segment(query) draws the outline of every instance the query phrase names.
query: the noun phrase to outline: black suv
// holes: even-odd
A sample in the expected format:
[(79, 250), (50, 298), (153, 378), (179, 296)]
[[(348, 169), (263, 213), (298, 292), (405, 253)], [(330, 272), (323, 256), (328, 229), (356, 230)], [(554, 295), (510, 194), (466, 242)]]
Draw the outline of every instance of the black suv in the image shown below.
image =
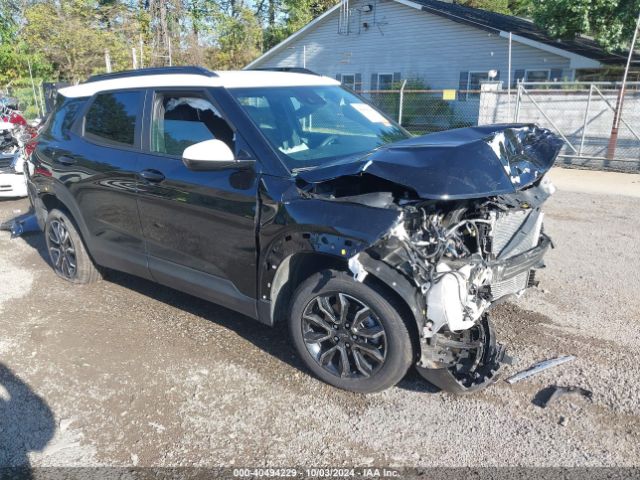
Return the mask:
[(307, 366), (321, 379), (337, 387), (360, 392), (380, 391), (397, 383), (413, 363), (427, 380), (450, 392), (465, 393), (486, 387), (494, 379), (506, 352), (496, 339), (486, 312), (493, 302), (521, 294), (532, 283), (551, 240), (543, 233), (540, 206), (553, 191), (545, 176), (563, 144), (551, 132), (532, 125), (497, 125), (468, 128), (415, 137), (333, 79), (311, 74), (261, 71), (213, 72), (196, 66), (140, 70), (93, 77), (83, 84), (60, 90), (55, 107), (29, 160), (28, 191), (44, 235), (55, 272), (73, 284), (99, 280), (101, 266), (124, 271), (218, 303), (269, 325), (285, 319), (289, 323), (292, 342)]

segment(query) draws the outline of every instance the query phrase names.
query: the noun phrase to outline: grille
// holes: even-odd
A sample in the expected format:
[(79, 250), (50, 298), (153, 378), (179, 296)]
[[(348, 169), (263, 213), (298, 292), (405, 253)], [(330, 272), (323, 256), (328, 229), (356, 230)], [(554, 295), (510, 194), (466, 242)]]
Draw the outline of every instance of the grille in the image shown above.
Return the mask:
[[(502, 214), (497, 218), (493, 232), (492, 253), (498, 257), (501, 253), (514, 237), (525, 221), (532, 215), (531, 221), (535, 221), (535, 227), (525, 236), (521, 238), (518, 244), (501, 258), (509, 258), (529, 250), (537, 245), (539, 239), (542, 226), (543, 214), (536, 210), (530, 212), (524, 211), (519, 211)], [(529, 272), (524, 272), (512, 278), (501, 282), (496, 282), (491, 285), (491, 292), (494, 299), (510, 294), (516, 293), (526, 288), (529, 280)]]

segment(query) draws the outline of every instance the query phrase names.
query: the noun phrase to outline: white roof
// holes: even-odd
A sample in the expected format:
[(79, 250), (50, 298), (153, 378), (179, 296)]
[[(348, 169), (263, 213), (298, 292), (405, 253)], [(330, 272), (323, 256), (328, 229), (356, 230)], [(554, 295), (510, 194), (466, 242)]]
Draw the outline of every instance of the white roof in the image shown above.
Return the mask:
[(135, 76), (100, 80), (60, 89), (59, 92), (66, 97), (87, 97), (101, 91), (132, 88), (171, 87), (214, 87), (235, 88), (258, 87), (282, 87), (307, 86), (340, 85), (338, 81), (328, 77), (301, 73), (266, 71), (215, 71), (216, 77), (194, 74), (168, 74)]

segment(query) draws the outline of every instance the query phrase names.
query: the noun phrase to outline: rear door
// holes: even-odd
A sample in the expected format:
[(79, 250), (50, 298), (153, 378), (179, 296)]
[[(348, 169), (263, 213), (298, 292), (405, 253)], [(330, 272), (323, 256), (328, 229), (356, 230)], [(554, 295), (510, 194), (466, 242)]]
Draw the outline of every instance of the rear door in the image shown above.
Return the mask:
[(140, 155), (138, 165), (138, 204), (151, 273), (156, 281), (231, 307), (248, 315), (255, 316), (256, 240), (255, 227), (257, 179), (255, 169), (251, 166), (225, 168), (212, 171), (192, 171), (182, 163), (182, 154), (185, 148), (196, 143), (214, 138), (224, 141), (239, 156), (246, 158), (253, 156), (208, 91), (195, 89), (172, 90), (156, 89), (147, 92), (145, 129), (143, 135), (144, 152)]
[(138, 156), (140, 149), (145, 90), (122, 90), (97, 93), (90, 99), (70, 141), (51, 152), (60, 179), (72, 194), (88, 231), (86, 240), (92, 255), (99, 264), (149, 278), (141, 226), (138, 213), (135, 193)]

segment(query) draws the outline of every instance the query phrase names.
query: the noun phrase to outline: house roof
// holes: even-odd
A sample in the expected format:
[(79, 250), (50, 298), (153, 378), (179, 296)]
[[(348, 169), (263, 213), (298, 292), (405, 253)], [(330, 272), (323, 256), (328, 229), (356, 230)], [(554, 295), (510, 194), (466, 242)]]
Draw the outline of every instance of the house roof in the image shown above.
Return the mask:
[(551, 37), (542, 29), (529, 20), (521, 18), (436, 0), (411, 0), (421, 6), (423, 11), (437, 15), (456, 22), (495, 32), (507, 32), (557, 48), (598, 61), (605, 64), (622, 64), (626, 62), (627, 56), (615, 53), (608, 53), (593, 40), (585, 37), (579, 36), (570, 40), (557, 40)]
[[(393, 0), (409, 7), (446, 18), (452, 21), (496, 33), (504, 37), (511, 33), (514, 41), (528, 44), (561, 55), (576, 59), (583, 59), (587, 62), (577, 62), (574, 68), (596, 67), (602, 64), (624, 65), (628, 54), (608, 53), (593, 40), (582, 36), (569, 40), (557, 40), (548, 35), (545, 31), (530, 21), (522, 18), (496, 13), (437, 0)], [(249, 64), (245, 68), (252, 68), (302, 35), (329, 16), (338, 11), (341, 4), (339, 3)]]

